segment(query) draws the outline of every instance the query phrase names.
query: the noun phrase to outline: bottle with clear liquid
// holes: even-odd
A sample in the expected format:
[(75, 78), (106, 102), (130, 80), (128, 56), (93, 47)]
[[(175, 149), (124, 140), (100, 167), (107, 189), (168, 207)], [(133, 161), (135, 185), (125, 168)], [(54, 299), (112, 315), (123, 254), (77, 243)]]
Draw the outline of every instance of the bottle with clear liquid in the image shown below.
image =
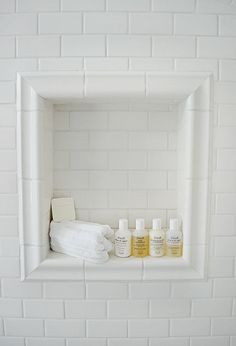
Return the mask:
[(183, 248), (183, 235), (181, 229), (180, 231), (179, 220), (177, 219), (170, 219), (169, 229), (166, 233), (166, 255), (172, 257), (180, 257), (182, 256)]
[(116, 256), (125, 258), (131, 256), (131, 233), (129, 229), (128, 228), (128, 220), (126, 219), (120, 219), (119, 222), (119, 228), (115, 234), (115, 252)]
[(159, 218), (157, 219), (153, 219), (153, 222), (152, 229), (149, 233), (149, 255), (153, 257), (160, 257), (165, 255), (165, 234), (161, 227), (161, 219)]
[(148, 256), (149, 250), (149, 239), (148, 232), (149, 231), (145, 230), (145, 224), (144, 219), (137, 219), (136, 222), (136, 228), (133, 232), (132, 237), (132, 255), (135, 257), (143, 257)]

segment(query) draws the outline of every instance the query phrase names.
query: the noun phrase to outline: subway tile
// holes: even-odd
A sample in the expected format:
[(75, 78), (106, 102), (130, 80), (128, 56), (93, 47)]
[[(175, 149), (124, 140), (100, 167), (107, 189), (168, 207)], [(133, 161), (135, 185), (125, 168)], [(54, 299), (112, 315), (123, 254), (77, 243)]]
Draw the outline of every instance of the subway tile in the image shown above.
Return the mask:
[(207, 13), (222, 13), (229, 14), (236, 13), (236, 5), (235, 3), (221, 2), (217, 1), (219, 0), (207, 0), (209, 1), (201, 0), (197, 0), (196, 8), (198, 12)]
[(105, 10), (105, 0), (95, 0), (97, 1), (91, 0), (62, 0), (62, 10), (65, 11), (100, 11)]
[(15, 195), (6, 194), (2, 194), (4, 195), (0, 195), (0, 215), (6, 216), (10, 216), (11, 215), (16, 216), (18, 212), (18, 196), (14, 194)]
[(154, 208), (161, 209), (176, 209), (177, 207), (177, 195), (176, 191), (169, 191), (153, 190), (148, 192), (148, 207), (154, 209)]
[(107, 153), (102, 151), (101, 152), (91, 151), (79, 151), (77, 152), (75, 151), (70, 153), (70, 165), (72, 169), (77, 169), (82, 170), (86, 169), (87, 170), (97, 169), (97, 170), (101, 169), (103, 170), (107, 168), (108, 162), (107, 157)]
[(106, 302), (107, 301), (83, 300), (79, 301), (71, 300), (67, 300), (69, 301), (65, 301), (65, 317), (68, 318), (90, 319), (97, 318), (106, 318), (107, 311)]
[(78, 135), (78, 132), (73, 131), (69, 132), (65, 132), (61, 131), (63, 132), (56, 132), (54, 136), (54, 145), (57, 150), (73, 150), (80, 149), (78, 150), (88, 149), (88, 133), (84, 132)]
[(221, 257), (219, 258), (215, 257), (216, 258), (212, 257), (213, 258), (209, 258), (209, 277), (214, 278), (227, 277), (231, 277), (233, 276), (234, 268), (234, 262), (233, 258), (229, 258)]
[(13, 318), (11, 319), (5, 319), (5, 332), (6, 336), (25, 336), (23, 337), (32, 336), (44, 336), (43, 320), (25, 319), (19, 319)]
[(172, 112), (150, 112), (149, 115), (149, 130), (152, 131), (175, 131), (177, 128), (177, 124), (178, 116), (176, 113)]
[(18, 0), (17, 3), (17, 11), (20, 12), (34, 12), (55, 11), (59, 11), (60, 7), (60, 1), (58, 0), (52, 0), (48, 1), (46, 0), (40, 0), (40, 2), (36, 0), (30, 0), (32, 1), (24, 0)]
[(147, 346), (148, 344), (148, 342), (146, 338), (126, 338), (128, 339), (124, 338), (120, 339), (121, 338), (109, 338), (108, 343), (109, 346), (120, 346), (122, 344), (124, 346)]
[(0, 56), (2, 58), (7, 58), (14, 57), (15, 55), (15, 38), (11, 36), (3, 36), (1, 37), (0, 38), (0, 47), (1, 45)]
[(234, 38), (211, 37), (199, 37), (198, 40), (198, 57), (203, 58), (230, 58), (234, 58), (236, 53), (236, 39)]
[(140, 13), (138, 14), (130, 14), (130, 33), (137, 34), (172, 34), (173, 26), (173, 17), (169, 14), (162, 14), (152, 13), (144, 14)]
[(107, 150), (117, 150), (126, 149), (127, 147), (127, 133), (123, 132), (90, 132), (90, 149), (102, 150), (106, 149)]
[(83, 299), (85, 296), (85, 284), (83, 283), (70, 282), (70, 285), (66, 282), (49, 282), (44, 284), (44, 294), (45, 298), (52, 299)]
[(155, 151), (151, 152), (150, 150), (148, 157), (148, 168), (154, 170), (162, 170), (167, 169), (172, 170), (176, 170), (177, 164), (177, 155), (175, 151)]
[(145, 11), (149, 9), (149, 1), (147, 0), (135, 0), (137, 1), (129, 0), (121, 0), (117, 2), (116, 0), (108, 0), (108, 10), (115, 11)]
[(122, 151), (124, 152), (119, 151), (117, 152), (109, 153), (109, 167), (110, 169), (123, 170), (135, 170), (146, 169), (147, 165), (147, 159), (146, 154), (145, 152), (133, 151)]
[(192, 337), (191, 340), (191, 346), (203, 346), (201, 345), (208, 346), (229, 346), (229, 338), (227, 337), (219, 337), (209, 336), (207, 337)]
[(0, 34), (7, 35), (32, 35), (37, 33), (37, 16), (33, 14), (16, 14), (0, 15)]
[[(93, 346), (107, 346), (107, 343), (105, 338), (82, 338), (76, 339), (78, 338), (70, 339), (67, 338), (67, 341), (68, 345), (66, 346), (78, 346), (78, 342), (79, 344), (79, 346), (91, 346), (91, 341)], [(55, 346), (57, 346), (56, 344)]]
[(12, 194), (17, 192), (17, 180), (16, 173), (12, 173), (8, 172), (7, 173), (3, 172), (0, 172), (0, 193), (12, 193)]
[(151, 338), (149, 342), (150, 344), (150, 346), (189, 346), (189, 338), (185, 337), (170, 337), (166, 338)]
[(119, 33), (127, 33), (128, 26), (127, 28), (128, 21), (127, 14), (121, 13), (97, 13), (93, 12), (95, 13), (86, 13), (84, 16), (84, 30), (86, 34), (93, 33), (97, 34), (102, 33), (108, 34)]
[(185, 317), (190, 316), (191, 301), (188, 299), (158, 299), (154, 300), (150, 300), (150, 314), (151, 318), (166, 318)]
[(37, 70), (37, 60), (35, 59), (1, 59), (0, 62), (0, 78), (3, 80), (14, 80), (16, 79), (16, 75), (18, 72), (25, 71), (33, 71)]
[[(219, 66), (220, 72), (220, 80), (226, 81), (230, 81), (235, 82), (236, 80), (236, 62), (233, 60), (222, 60), (220, 63), (220, 68)], [(234, 107), (231, 105), (225, 105), (229, 107)]]
[(132, 150), (163, 150), (167, 149), (167, 134), (163, 132), (130, 132), (129, 135), (129, 148)]
[(108, 56), (118, 56), (116, 57), (123, 56), (150, 56), (151, 54), (151, 41), (149, 37), (142, 35), (110, 35), (107, 42), (108, 46)]
[(64, 316), (64, 310), (62, 301), (38, 300), (26, 300), (23, 302), (24, 310), (24, 316), (27, 318), (41, 318), (45, 319), (58, 318), (63, 318)]
[(150, 58), (132, 58), (131, 56), (130, 61), (130, 69), (133, 70), (149, 71), (158, 70), (163, 71), (167, 70), (168, 71), (173, 69), (173, 59), (155, 58), (154, 57)]
[(110, 191), (109, 194), (109, 207), (112, 208), (122, 208), (120, 209), (129, 208), (146, 208), (147, 206), (147, 200), (146, 191)]
[(206, 318), (185, 318), (181, 319), (173, 319), (171, 320), (170, 333), (171, 336), (205, 336), (209, 335), (210, 331), (210, 319)]
[(204, 316), (208, 317), (219, 316), (229, 316), (231, 313), (231, 309), (232, 303), (231, 299), (193, 299), (192, 304), (192, 315), (198, 317), (204, 317)]
[(236, 288), (236, 278), (216, 278), (214, 281), (214, 290), (213, 292), (215, 297), (233, 297), (235, 296)]
[(220, 335), (231, 336), (236, 335), (236, 327), (235, 329), (236, 323), (236, 318), (213, 318), (212, 321), (212, 334), (215, 335)]
[(87, 333), (88, 337), (126, 337), (127, 335), (127, 322), (124, 320), (88, 320), (87, 323)]
[(40, 59), (39, 60), (39, 69), (43, 71), (71, 71), (80, 70), (82, 69), (83, 63), (82, 58), (42, 58)]
[(148, 301), (136, 300), (132, 300), (128, 301), (126, 300), (122, 301), (118, 300), (116, 301), (109, 301), (108, 304), (108, 318), (127, 319), (147, 318), (148, 316)]
[(97, 191), (81, 190), (74, 191), (72, 191), (71, 195), (75, 200), (75, 204), (76, 208), (87, 209), (100, 209), (107, 208), (108, 204), (107, 192), (105, 191)]
[(16, 298), (38, 298), (42, 297), (42, 288), (40, 283), (20, 282), (19, 279), (3, 279), (2, 284), (2, 295), (3, 297)]
[(129, 337), (164, 337), (168, 336), (168, 320), (166, 319), (146, 319), (144, 320), (132, 320), (128, 321), (128, 333)]
[(235, 170), (236, 168), (236, 150), (230, 149), (221, 149), (223, 150), (218, 150), (217, 164), (217, 168), (223, 170)]
[(7, 257), (15, 257), (19, 256), (19, 239), (15, 237), (8, 237), (6, 238), (1, 238), (0, 249), (0, 256)]
[(18, 37), (17, 40), (17, 56), (20, 57), (38, 57), (59, 56), (60, 54), (60, 42), (59, 37), (55, 36), (48, 36), (44, 35), (42, 36), (26, 36)]
[(21, 346), (25, 346), (25, 342), (23, 337), (10, 337), (2, 336), (4, 337), (0, 337), (0, 346), (10, 346), (14, 345)]
[(68, 130), (69, 128), (69, 113), (67, 112), (62, 112), (56, 111), (58, 112), (54, 112), (53, 122), (54, 130), (58, 131), (64, 130)]
[(207, 15), (187, 14), (176, 14), (175, 17), (175, 28), (174, 30), (175, 34), (190, 35), (203, 35), (207, 36), (208, 35), (216, 35), (217, 33), (217, 16), (215, 15)]
[(26, 346), (65, 346), (65, 342), (64, 339), (54, 338), (48, 338), (44, 337), (42, 338), (27, 338), (26, 341)]
[(48, 13), (46, 14), (39, 14), (39, 33), (42, 34), (74, 34), (81, 33), (82, 31), (82, 15), (79, 13)]
[(5, 103), (14, 103), (15, 101), (15, 83), (13, 82), (7, 81), (5, 82), (0, 82), (0, 102), (4, 104)]
[(0, 13), (10, 13), (15, 12), (15, 0), (11, 0), (5, 1), (6, 0), (1, 0), (0, 3)]
[(112, 130), (119, 130), (127, 131), (131, 130), (136, 131), (142, 131), (147, 129), (147, 123), (148, 119), (147, 112), (136, 112), (128, 111), (126, 112), (122, 111), (118, 111), (114, 112), (110, 112), (109, 117), (109, 128)]
[(100, 282), (95, 283), (89, 282), (91, 283), (87, 283), (87, 291), (86, 289), (88, 299), (123, 299), (127, 298), (127, 291), (128, 293), (127, 284), (125, 283), (120, 283), (108, 282), (104, 283)]
[(80, 111), (81, 112), (70, 112), (70, 125), (71, 129), (78, 130), (102, 130), (107, 129), (107, 119), (108, 117), (106, 112), (98, 112), (100, 111), (93, 112), (88, 111), (84, 112)]
[(19, 276), (19, 267), (20, 267), (19, 263), (19, 259), (14, 257), (7, 257), (9, 258), (3, 257), (5, 258), (0, 258), (0, 276), (3, 277), (15, 277)]
[(231, 192), (236, 192), (236, 172), (232, 171), (217, 171), (213, 173), (213, 179), (212, 183), (213, 187), (212, 188), (214, 192), (220, 192), (224, 193)]
[(69, 152), (65, 151), (55, 151), (54, 154), (53, 161), (54, 169), (55, 171), (60, 170), (68, 170), (70, 165), (70, 157)]
[(219, 109), (218, 120), (220, 126), (236, 126), (236, 115), (235, 117), (236, 109), (236, 105), (224, 104), (226, 105), (219, 105)]
[(170, 284), (166, 282), (163, 282), (159, 283), (130, 283), (129, 288), (130, 299), (144, 299), (161, 298), (165, 298), (169, 297), (170, 293)]
[(93, 35), (75, 35), (71, 36), (70, 35), (66, 36), (62, 36), (62, 56), (71, 56), (69, 57), (76, 56), (104, 56), (105, 54), (105, 39), (103, 36)]
[(118, 58), (114, 57), (112, 58), (106, 57), (102, 58), (98, 57), (96, 58), (90, 57), (86, 57), (84, 62), (85, 66), (85, 70), (90, 70), (94, 71), (98, 70), (105, 71), (110, 71), (115, 70), (113, 71), (122, 70), (127, 70), (128, 68), (128, 58)]
[[(0, 299), (0, 315), (3, 317), (22, 317), (22, 305), (21, 300), (9, 299)], [(1, 346), (1, 342), (0, 340), (0, 344)]]
[(129, 188), (132, 189), (145, 189), (143, 190), (152, 189), (166, 189), (167, 185), (167, 176), (166, 172), (160, 171), (133, 171), (129, 172)]
[(172, 284), (172, 296), (174, 297), (187, 298), (203, 298), (207, 298), (211, 296), (212, 285), (210, 280), (207, 282), (190, 282), (186, 283), (182, 282), (177, 283), (177, 282)]
[(219, 18), (219, 31), (220, 35), (225, 36), (236, 36), (236, 16), (224, 15), (220, 15)]
[(90, 188), (95, 189), (108, 189), (106, 190), (115, 189), (126, 189), (128, 185), (127, 182), (127, 176), (126, 172), (110, 171), (91, 171), (89, 174), (89, 184)]
[(227, 149), (233, 148), (231, 149), (236, 148), (236, 128), (232, 127), (223, 127), (215, 129), (215, 147), (220, 148), (229, 148)]
[(215, 85), (215, 93), (214, 95), (216, 104), (217, 103), (230, 103), (234, 104), (236, 102), (235, 99), (236, 86), (236, 82), (216, 82)]
[(18, 236), (18, 222), (17, 217), (13, 216), (1, 216), (0, 219), (0, 236), (3, 237), (1, 236), (13, 237)]
[(88, 173), (85, 171), (56, 171), (58, 172), (54, 172), (54, 188), (63, 190), (66, 189), (84, 189), (88, 188)]
[(195, 5), (195, 1), (193, 0), (153, 0), (153, 8), (155, 11), (172, 12), (192, 12), (194, 9)]
[(196, 49), (195, 44), (195, 40), (193, 37), (181, 36), (154, 36), (153, 39), (153, 56), (158, 57), (174, 57), (172, 58), (181, 57), (195, 57), (195, 51)]
[(227, 193), (225, 194), (217, 194), (216, 199), (216, 210), (217, 214), (235, 214), (236, 210), (236, 194), (234, 193), (227, 194)]
[(215, 240), (215, 255), (221, 257), (219, 256), (226, 257), (232, 257), (236, 256), (236, 236), (234, 237), (224, 237), (220, 236), (222, 237), (216, 237)]
[(85, 335), (85, 321), (83, 320), (73, 320), (68, 319), (64, 320), (46, 320), (45, 323), (45, 335), (51, 337), (84, 337)]
[(179, 58), (175, 59), (175, 67), (177, 71), (185, 71), (193, 72), (191, 71), (209, 72), (214, 74), (215, 79), (219, 78), (218, 77), (218, 63), (216, 59), (212, 59), (188, 58), (187, 59), (183, 58)]

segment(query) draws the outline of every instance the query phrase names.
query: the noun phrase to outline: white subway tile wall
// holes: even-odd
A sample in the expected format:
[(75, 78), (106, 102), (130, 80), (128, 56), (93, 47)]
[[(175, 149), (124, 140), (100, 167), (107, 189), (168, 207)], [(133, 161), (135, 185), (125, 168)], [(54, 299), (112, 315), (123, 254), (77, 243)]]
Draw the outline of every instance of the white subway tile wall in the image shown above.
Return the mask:
[[(166, 346), (236, 346), (236, 105), (236, 2), (227, 0), (0, 0), (0, 258), (0, 346)], [(211, 188), (212, 201), (209, 241), (208, 280), (200, 282), (176, 282), (172, 281), (152, 282), (21, 282), (19, 278), (19, 255), (17, 179), (15, 83), (17, 71), (78, 71), (82, 70), (113, 71), (131, 70), (177, 72), (212, 72), (215, 83), (215, 118), (213, 136), (213, 176)], [(176, 112), (163, 105), (153, 110), (134, 105), (128, 109), (119, 104), (115, 109), (92, 107), (82, 109), (75, 105), (59, 106), (55, 112), (54, 170), (55, 178), (55, 193), (75, 196), (78, 214), (86, 219), (109, 223), (116, 228), (118, 217), (128, 217), (133, 228), (136, 215), (145, 216), (149, 228), (151, 218), (158, 213), (165, 221), (176, 209)]]

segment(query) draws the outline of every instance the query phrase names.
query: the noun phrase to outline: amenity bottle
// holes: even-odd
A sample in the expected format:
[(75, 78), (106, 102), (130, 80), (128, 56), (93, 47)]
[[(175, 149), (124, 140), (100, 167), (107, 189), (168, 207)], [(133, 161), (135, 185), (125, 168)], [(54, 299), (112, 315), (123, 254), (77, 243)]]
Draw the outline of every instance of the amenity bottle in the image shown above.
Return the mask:
[(183, 235), (181, 229), (180, 231), (179, 220), (177, 219), (170, 219), (169, 229), (166, 233), (166, 255), (172, 257), (178, 257), (182, 256), (183, 244)]
[(155, 219), (153, 219), (152, 228), (152, 229), (149, 233), (149, 255), (153, 257), (160, 257), (165, 255), (165, 234), (161, 227), (161, 219), (159, 218)]
[(137, 219), (136, 222), (136, 228), (133, 232), (132, 237), (132, 255), (135, 257), (143, 257), (148, 256), (149, 251), (148, 247), (149, 247), (148, 235), (148, 231), (146, 230), (145, 229), (145, 224), (144, 219)]
[(129, 229), (128, 228), (128, 220), (126, 219), (120, 219), (119, 222), (119, 228), (115, 234), (115, 252), (116, 256), (121, 257), (127, 257), (131, 256), (131, 233)]

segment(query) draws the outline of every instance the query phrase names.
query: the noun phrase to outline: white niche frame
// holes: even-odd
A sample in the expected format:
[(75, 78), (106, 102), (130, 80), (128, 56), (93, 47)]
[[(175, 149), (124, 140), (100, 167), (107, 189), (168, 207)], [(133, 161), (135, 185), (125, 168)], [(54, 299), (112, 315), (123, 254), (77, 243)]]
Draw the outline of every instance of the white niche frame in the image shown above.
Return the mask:
[[(17, 81), (17, 137), (19, 204), (20, 262), (22, 280), (148, 280), (193, 280), (206, 278), (206, 271), (209, 219), (209, 205), (211, 170), (211, 136), (213, 107), (212, 100), (212, 78), (210, 74), (204, 73), (186, 73), (128, 72), (111, 73), (105, 72), (65, 72), (46, 73), (36, 72), (18, 74)], [(183, 219), (184, 243), (184, 255), (180, 258), (149, 258), (137, 259), (133, 258), (123, 259), (112, 257), (107, 263), (100, 265), (93, 264), (71, 257), (51, 252), (49, 248), (48, 230), (53, 183), (52, 179), (53, 131), (52, 123), (53, 103), (79, 102), (86, 99), (93, 100), (143, 100), (143, 102), (152, 102), (160, 98), (163, 103), (173, 99), (181, 103), (178, 122), (179, 139), (178, 144), (178, 212)]]

